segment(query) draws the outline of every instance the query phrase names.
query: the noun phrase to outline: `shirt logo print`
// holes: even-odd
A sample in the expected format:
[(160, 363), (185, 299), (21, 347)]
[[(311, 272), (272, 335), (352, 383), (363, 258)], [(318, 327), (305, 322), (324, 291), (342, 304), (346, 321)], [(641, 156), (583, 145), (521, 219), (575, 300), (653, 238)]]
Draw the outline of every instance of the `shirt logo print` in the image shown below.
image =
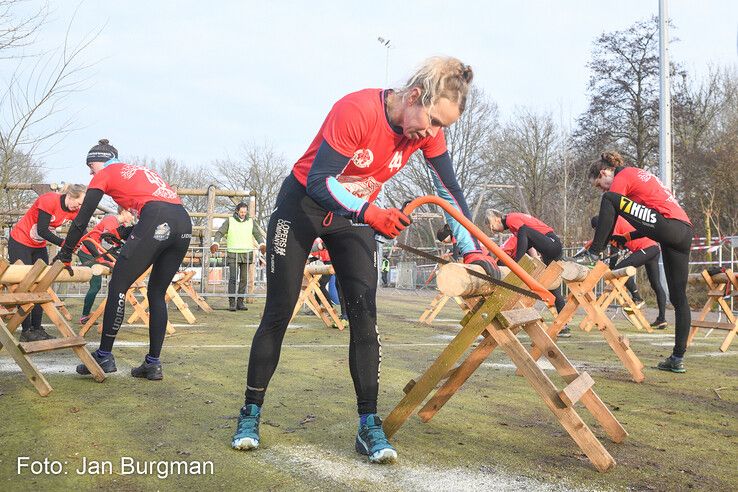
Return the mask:
[(356, 167), (362, 168), (366, 168), (370, 166), (374, 159), (373, 152), (369, 149), (359, 149), (353, 154), (352, 161)]

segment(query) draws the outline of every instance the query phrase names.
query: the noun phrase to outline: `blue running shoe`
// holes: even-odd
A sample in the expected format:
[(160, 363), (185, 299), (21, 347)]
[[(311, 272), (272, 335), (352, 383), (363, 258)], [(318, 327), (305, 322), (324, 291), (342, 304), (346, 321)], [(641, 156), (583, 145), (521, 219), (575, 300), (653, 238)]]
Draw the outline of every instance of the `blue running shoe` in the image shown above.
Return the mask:
[(232, 448), (239, 450), (252, 450), (258, 448), (259, 444), (259, 433), (260, 407), (254, 404), (249, 404), (241, 409), (238, 421), (237, 428), (232, 440)]
[(382, 464), (387, 463), (394, 463), (397, 459), (397, 452), (388, 441), (382, 427), (382, 422), (378, 415), (372, 414), (368, 416), (364, 425), (360, 424), (355, 444), (355, 448), (358, 453), (368, 456), (370, 462)]

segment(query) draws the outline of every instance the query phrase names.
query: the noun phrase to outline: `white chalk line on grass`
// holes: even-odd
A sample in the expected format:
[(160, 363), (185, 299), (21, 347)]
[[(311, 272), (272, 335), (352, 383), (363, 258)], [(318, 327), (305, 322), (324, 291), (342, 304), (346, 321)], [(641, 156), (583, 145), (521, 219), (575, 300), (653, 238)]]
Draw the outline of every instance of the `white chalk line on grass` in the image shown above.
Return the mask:
[(264, 461), (302, 477), (334, 482), (348, 488), (364, 488), (370, 483), (375, 489), (378, 485), (383, 490), (450, 491), (466, 490), (523, 491), (533, 491), (556, 492), (573, 489), (569, 486), (547, 483), (530, 478), (491, 469), (484, 471), (465, 468), (455, 468), (443, 469), (410, 463), (403, 461), (401, 448), (398, 464), (387, 466), (372, 465), (359, 455), (349, 455), (341, 451), (332, 451), (312, 445), (305, 445), (288, 447), (278, 445), (255, 452), (253, 457)]

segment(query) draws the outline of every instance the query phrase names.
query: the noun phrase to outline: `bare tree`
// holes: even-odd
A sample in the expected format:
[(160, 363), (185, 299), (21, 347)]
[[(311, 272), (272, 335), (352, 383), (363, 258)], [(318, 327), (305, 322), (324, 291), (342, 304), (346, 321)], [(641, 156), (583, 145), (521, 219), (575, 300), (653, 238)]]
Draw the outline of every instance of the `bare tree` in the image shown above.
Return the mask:
[[(13, 159), (19, 154), (34, 159), (49, 151), (67, 134), (73, 130), (73, 118), (61, 116), (66, 112), (64, 101), (70, 94), (83, 90), (88, 70), (92, 64), (83, 60), (83, 54), (100, 32), (87, 34), (77, 44), (72, 44), (70, 34), (74, 17), (69, 22), (64, 40), (58, 49), (29, 58), (20, 57), (9, 78), (0, 89), (0, 185), (4, 186), (9, 181)], [(6, 41), (11, 47), (30, 42), (32, 34), (39, 30), (42, 24), (38, 21), (18, 24), (22, 27), (9, 28)]]
[[(617, 147), (627, 160), (639, 167), (651, 168), (657, 164), (658, 155), (658, 88), (659, 74), (658, 51), (658, 20), (653, 16), (650, 20), (636, 22), (626, 30), (603, 33), (595, 42), (591, 62), (587, 65), (591, 72), (588, 90), (590, 94), (589, 109), (580, 116), (575, 134), (575, 144), (586, 149)], [(674, 63), (671, 71), (676, 70)]]
[(722, 69), (712, 68), (703, 81), (691, 81), (685, 77), (675, 88), (674, 115), (674, 156), (675, 180), (681, 202), (698, 231), (703, 231), (707, 237), (722, 230), (732, 233), (738, 232), (738, 206), (735, 199), (738, 181), (738, 73), (733, 69)]
[(275, 150), (270, 143), (257, 144), (250, 143), (242, 145), (239, 154), (236, 158), (229, 157), (215, 161), (213, 165), (214, 169), (211, 173), (212, 180), (222, 187), (256, 192), (256, 205), (257, 213), (256, 220), (262, 229), (266, 230), (269, 217), (272, 212), (277, 195), (283, 181), (289, 170), (283, 155)]
[[(497, 182), (522, 186), (524, 196), (531, 214), (549, 222), (559, 213), (558, 207), (551, 207), (551, 203), (558, 203), (554, 177), (561, 168), (559, 132), (550, 114), (538, 114), (530, 110), (524, 109), (518, 111), (502, 131), (496, 152), (490, 155), (490, 175)], [(500, 195), (505, 198), (511, 209), (524, 210), (524, 204), (520, 203), (520, 196), (516, 189), (500, 190)]]
[(18, 12), (28, 0), (0, 0), (0, 60), (24, 57), (16, 50), (29, 46), (40, 28), (46, 20), (48, 13), (48, 6), (45, 2), (29, 13), (22, 14)]

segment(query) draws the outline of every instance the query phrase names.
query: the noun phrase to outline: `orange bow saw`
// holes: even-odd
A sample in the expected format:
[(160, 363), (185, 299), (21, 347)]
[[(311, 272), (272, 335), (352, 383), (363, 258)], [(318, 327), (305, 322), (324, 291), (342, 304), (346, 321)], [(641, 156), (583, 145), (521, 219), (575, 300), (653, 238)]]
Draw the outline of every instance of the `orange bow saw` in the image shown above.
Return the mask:
[(554, 296), (539, 282), (531, 276), (527, 272), (471, 221), (464, 216), (462, 212), (456, 209), (446, 201), (437, 196), (429, 195), (416, 198), (403, 206), (403, 213), (409, 216), (414, 210), (423, 205), (428, 204), (434, 204), (440, 207), (457, 221), (471, 234), (483, 244), (488, 250), (496, 255), (502, 262), (506, 266), (549, 306), (553, 306), (554, 302)]

